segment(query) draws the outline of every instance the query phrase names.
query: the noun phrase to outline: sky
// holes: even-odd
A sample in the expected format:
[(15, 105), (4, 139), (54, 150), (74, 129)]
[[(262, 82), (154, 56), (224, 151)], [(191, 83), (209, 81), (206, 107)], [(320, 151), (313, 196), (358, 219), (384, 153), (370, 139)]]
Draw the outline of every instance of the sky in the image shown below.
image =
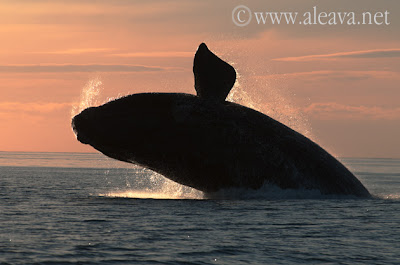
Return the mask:
[[(140, 0), (88, 1), (0, 0), (0, 151), (67, 152), (95, 152), (92, 148), (78, 142), (70, 126), (72, 115), (89, 106), (99, 104), (124, 95), (143, 92), (181, 92), (195, 94), (192, 67), (194, 54), (199, 44), (205, 42), (211, 50), (236, 68), (239, 77), (228, 99), (257, 109), (306, 135), (337, 157), (369, 157), (400, 158), (400, 61), (400, 2), (395, 0), (315, 1), (308, 0), (300, 1), (190, 1)], [(297, 12), (303, 24), (258, 24), (255, 12)], [(376, 23), (368, 24), (352, 24), (350, 11), (355, 13), (356, 23), (363, 12), (375, 13), (388, 11), (386, 21), (378, 13)], [(306, 24), (305, 17), (315, 14), (321, 15), (323, 11), (329, 18), (320, 17), (318, 23)], [(247, 10), (253, 15), (248, 25), (240, 26), (233, 22), (235, 18), (243, 21), (249, 18)], [(232, 11), (240, 4), (248, 8), (239, 14)], [(328, 18), (337, 25), (327, 25)]]

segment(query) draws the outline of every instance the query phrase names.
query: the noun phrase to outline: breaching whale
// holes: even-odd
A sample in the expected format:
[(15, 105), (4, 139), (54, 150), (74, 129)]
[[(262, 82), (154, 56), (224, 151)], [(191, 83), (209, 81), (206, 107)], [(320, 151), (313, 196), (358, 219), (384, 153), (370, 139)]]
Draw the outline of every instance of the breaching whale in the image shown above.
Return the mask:
[(107, 156), (115, 159), (140, 165), (150, 169), (178, 183), (189, 186), (207, 193), (226, 188), (243, 187), (257, 190), (265, 183), (276, 185), (283, 189), (317, 189), (323, 194), (342, 194), (369, 197), (369, 192), (349, 170), (321, 147), (306, 137), (277, 121), (255, 110), (224, 100), (236, 81), (236, 70), (214, 54), (202, 42), (195, 55), (193, 69), (197, 96), (183, 93), (146, 93), (134, 94), (117, 99), (100, 106), (86, 109), (72, 119), (72, 127), (79, 141), (90, 145)]

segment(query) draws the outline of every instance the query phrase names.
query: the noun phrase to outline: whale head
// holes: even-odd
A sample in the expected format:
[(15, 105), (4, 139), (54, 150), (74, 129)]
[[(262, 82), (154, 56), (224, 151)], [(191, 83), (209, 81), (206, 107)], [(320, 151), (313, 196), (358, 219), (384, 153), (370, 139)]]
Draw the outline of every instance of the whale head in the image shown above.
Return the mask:
[[(109, 156), (119, 159), (123, 159), (120, 154), (129, 153), (127, 156), (132, 156), (132, 152), (138, 153), (151, 152), (151, 147), (161, 140), (159, 136), (163, 132), (168, 133), (176, 123), (185, 116), (185, 106), (189, 105), (198, 98), (194, 96), (185, 94), (159, 93), (143, 93), (128, 96), (112, 101), (97, 107), (91, 107), (86, 109), (72, 119), (72, 128), (79, 142), (90, 145)], [(180, 100), (183, 96), (186, 99)]]
[(235, 82), (236, 78), (236, 73), (234, 68), (209, 50), (205, 43), (201, 43), (198, 48), (194, 57), (193, 68), (196, 96), (180, 93), (149, 93), (135, 94), (112, 101), (98, 107), (91, 107), (84, 110), (72, 119), (72, 128), (79, 141), (92, 146), (109, 156), (122, 160), (121, 156), (113, 154), (128, 150), (137, 150), (138, 146), (142, 146), (143, 141), (149, 143), (158, 141), (151, 138), (155, 130), (172, 130), (176, 123), (188, 116), (188, 109), (193, 109), (193, 105), (199, 108), (197, 102), (203, 102), (199, 105), (203, 106), (207, 105), (209, 113), (214, 105), (225, 104), (225, 99)]
[[(214, 159), (207, 159), (207, 154), (210, 150), (208, 146), (215, 146), (225, 141), (223, 133), (225, 125), (232, 124), (231, 119), (220, 118), (216, 113), (228, 115), (232, 114), (232, 109), (239, 106), (232, 103), (217, 104), (213, 101), (204, 99), (190, 94), (174, 93), (144, 93), (130, 95), (107, 103), (101, 106), (88, 108), (73, 118), (72, 127), (78, 139), (81, 143), (87, 144), (109, 157), (122, 161), (133, 163), (153, 170), (165, 176), (176, 182), (205, 191), (215, 191), (231, 182), (223, 168), (219, 167), (218, 161)], [(221, 177), (218, 181), (212, 180), (213, 174), (218, 172)], [(192, 171), (198, 172), (199, 176), (193, 177)], [(205, 160), (206, 167), (197, 162)]]

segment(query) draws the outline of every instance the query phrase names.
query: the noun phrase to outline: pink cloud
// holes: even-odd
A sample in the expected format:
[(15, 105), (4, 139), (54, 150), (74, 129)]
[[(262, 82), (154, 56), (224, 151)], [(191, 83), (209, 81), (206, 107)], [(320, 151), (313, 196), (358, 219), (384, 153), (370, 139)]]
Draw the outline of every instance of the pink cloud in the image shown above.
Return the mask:
[(360, 51), (344, 52), (325, 54), (318, 54), (302, 56), (292, 57), (286, 57), (272, 59), (275, 61), (290, 61), (297, 62), (304, 61), (325, 60), (345, 58), (395, 58), (400, 57), (400, 49), (384, 49), (366, 50)]
[(194, 56), (194, 52), (193, 51), (187, 52), (181, 52), (173, 51), (169, 52), (167, 51), (165, 52), (139, 52), (127, 53), (123, 53), (111, 54), (111, 56), (122, 57), (159, 57), (163, 58), (172, 57), (190, 57), (190, 58)]
[(96, 53), (100, 53), (112, 51), (116, 50), (113, 48), (81, 48), (79, 49), (70, 49), (54, 51), (47, 51), (35, 52), (31, 52), (29, 53), (38, 54), (48, 54), (67, 55), (79, 54)]
[(356, 80), (361, 80), (371, 78), (387, 79), (391, 79), (400, 78), (400, 73), (391, 71), (340, 71), (324, 70), (319, 71), (299, 72), (290, 73), (274, 74), (263, 76), (258, 76), (262, 78), (273, 79), (288, 79), (286, 78), (293, 79), (291, 78), (299, 79), (315, 81), (320, 80), (327, 80), (332, 79), (349, 81)]
[(82, 72), (145, 72), (162, 71), (168, 69), (154, 66), (132, 65), (124, 64), (34, 64), (24, 65), (20, 64), (16, 65), (10, 65), (0, 65), (0, 72), (25, 73), (59, 73)]
[(52, 113), (52, 112), (60, 110), (71, 109), (72, 105), (72, 103), (55, 103), (51, 102), (45, 103), (39, 103), (31, 102), (27, 103), (15, 102), (1, 102), (0, 105), (0, 113), (4, 114), (5, 113), (17, 113), (21, 112), (30, 113)]
[(394, 108), (386, 108), (375, 106), (356, 106), (346, 105), (338, 103), (331, 102), (329, 103), (313, 103), (304, 109), (304, 112), (314, 118), (319, 119), (326, 120), (341, 119), (364, 120), (396, 120), (400, 119), (400, 107)]

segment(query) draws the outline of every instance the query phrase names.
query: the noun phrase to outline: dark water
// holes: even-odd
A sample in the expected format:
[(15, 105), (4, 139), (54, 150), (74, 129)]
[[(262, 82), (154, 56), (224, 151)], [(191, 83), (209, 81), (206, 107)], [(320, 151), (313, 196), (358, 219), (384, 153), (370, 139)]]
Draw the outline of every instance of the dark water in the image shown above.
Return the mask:
[(201, 193), (167, 182), (148, 171), (111, 161), (97, 154), (13, 153), (0, 152), (0, 264), (298, 264), (400, 264), (400, 159), (343, 159), (345, 163), (377, 198), (371, 199), (358, 199), (350, 197), (322, 196), (314, 191), (284, 191), (270, 186), (258, 192), (239, 190), (222, 192), (213, 199), (202, 199)]

